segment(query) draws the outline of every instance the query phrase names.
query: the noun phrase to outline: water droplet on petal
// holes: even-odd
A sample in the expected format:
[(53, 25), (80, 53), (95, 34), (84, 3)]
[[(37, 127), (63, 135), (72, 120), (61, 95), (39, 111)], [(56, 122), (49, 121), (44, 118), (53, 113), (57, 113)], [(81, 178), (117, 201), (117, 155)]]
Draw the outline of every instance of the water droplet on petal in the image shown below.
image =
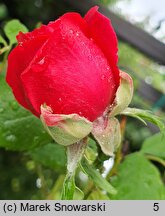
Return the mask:
[(88, 55), (88, 60), (91, 60), (92, 59), (92, 55)]
[(43, 65), (45, 61), (45, 57), (38, 62), (39, 65)]
[(101, 78), (101, 80), (104, 80), (105, 79), (105, 75), (102, 75)]
[(108, 78), (108, 83), (110, 83), (112, 78), (110, 78), (112, 77)]
[(70, 34), (73, 34), (73, 30), (71, 28), (69, 31)]
[(79, 36), (81, 34), (78, 32), (76, 32), (76, 36)]
[(23, 42), (19, 42), (18, 45), (21, 47), (23, 47)]

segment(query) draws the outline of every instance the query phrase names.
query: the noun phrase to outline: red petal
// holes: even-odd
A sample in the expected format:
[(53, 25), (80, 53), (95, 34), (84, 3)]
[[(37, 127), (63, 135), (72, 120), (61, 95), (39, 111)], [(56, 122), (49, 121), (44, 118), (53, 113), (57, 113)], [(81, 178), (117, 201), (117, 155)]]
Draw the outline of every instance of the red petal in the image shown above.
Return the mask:
[(39, 37), (25, 43), (24, 44), (23, 46), (19, 45), (12, 50), (8, 58), (8, 65), (6, 81), (11, 87), (16, 98), (20, 104), (26, 108), (31, 110), (34, 114), (34, 111), (24, 92), (20, 78), (21, 73), (25, 70), (35, 55), (36, 53), (41, 47), (45, 41), (46, 39), (43, 37)]
[(112, 70), (114, 74), (114, 77), (116, 82), (116, 86), (118, 87), (120, 80), (119, 75), (119, 71), (117, 67), (118, 56), (117, 55), (118, 48), (117, 47), (117, 38), (114, 30), (109, 19), (97, 11), (99, 7), (95, 6), (88, 11), (84, 18), (84, 19), (87, 23), (89, 27), (90, 31), (91, 38), (93, 38), (104, 54), (108, 60), (110, 64)]
[(25, 90), (31, 103), (36, 111), (36, 112), (40, 112), (40, 105), (45, 103), (52, 108), (53, 112), (59, 114), (71, 114), (76, 113), (92, 121), (102, 114), (108, 105), (108, 104), (112, 102), (114, 98), (116, 85), (113, 80), (113, 75), (106, 58), (102, 52), (93, 41), (87, 38), (88, 30), (84, 21), (79, 14), (73, 13), (68, 13), (60, 18), (60, 22), (56, 24), (57, 31), (54, 32), (47, 42), (37, 54), (27, 69), (21, 75)]
[(49, 37), (49, 36), (54, 30), (52, 23), (50, 22), (47, 26), (45, 25), (41, 25), (41, 27), (36, 29), (31, 32), (25, 33), (19, 32), (19, 34), (17, 36), (18, 43), (21, 44), (25, 42), (27, 42), (34, 39), (42, 37), (46, 37), (45, 38)]

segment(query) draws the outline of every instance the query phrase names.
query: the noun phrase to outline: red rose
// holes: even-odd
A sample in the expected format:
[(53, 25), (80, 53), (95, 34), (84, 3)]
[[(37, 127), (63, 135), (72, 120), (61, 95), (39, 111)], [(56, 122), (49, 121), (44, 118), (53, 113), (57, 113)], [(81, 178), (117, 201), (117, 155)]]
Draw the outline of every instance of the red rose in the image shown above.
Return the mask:
[(39, 117), (41, 113), (40, 106), (45, 104), (51, 108), (54, 114), (77, 114), (91, 121), (93, 121), (102, 115), (106, 108), (113, 103), (120, 82), (119, 75), (119, 71), (117, 65), (117, 39), (114, 31), (108, 18), (104, 16), (97, 11), (98, 7), (92, 7), (87, 13), (83, 19), (78, 13), (66, 13), (55, 21), (51, 22), (47, 25), (42, 25), (40, 28), (25, 34), (21, 33), (17, 36), (18, 44), (12, 51), (9, 56), (8, 61), (7, 82), (11, 87), (16, 98), (19, 103), (34, 114)]

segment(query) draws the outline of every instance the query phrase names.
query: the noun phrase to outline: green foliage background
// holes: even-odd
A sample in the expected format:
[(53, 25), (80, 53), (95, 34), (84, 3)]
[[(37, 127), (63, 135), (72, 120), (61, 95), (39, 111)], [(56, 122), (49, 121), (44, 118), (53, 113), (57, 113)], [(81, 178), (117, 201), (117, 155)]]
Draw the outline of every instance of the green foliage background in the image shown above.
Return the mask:
[[(1, 50), (0, 97), (0, 195), (0, 199), (60, 199), (61, 190), (66, 170), (66, 157), (65, 148), (55, 143), (44, 130), (39, 119), (33, 116), (27, 111), (18, 105), (14, 98), (10, 88), (6, 84), (5, 79), (6, 63), (7, 55), (10, 50), (16, 43), (15, 36), (20, 31), (27, 32), (27, 28), (17, 20), (6, 22), (12, 18), (18, 18), (26, 24), (31, 30), (40, 21), (45, 22), (50, 19), (69, 9), (60, 2), (56, 8), (56, 12), (52, 11), (52, 6), (56, 2), (50, 0), (44, 1), (45, 12), (41, 13), (41, 1), (26, 1), (25, 5), (21, 1), (13, 0), (10, 6), (5, 1), (0, 4), (0, 17), (2, 29), (0, 39)], [(158, 133), (153, 136), (153, 131), (136, 120), (128, 119), (125, 134), (122, 145), (122, 160), (104, 178), (99, 174), (104, 172), (104, 161), (110, 159), (101, 153), (99, 148), (94, 140), (89, 139), (87, 148), (85, 154), (90, 164), (84, 164), (84, 160), (77, 171), (76, 178), (76, 184), (81, 190), (76, 190), (74, 199), (143, 199), (152, 199), (156, 200), (165, 199), (165, 188), (164, 184), (165, 180), (165, 137), (163, 133)], [(141, 53), (127, 44), (119, 41), (119, 66), (125, 70), (133, 76), (135, 87), (135, 93), (132, 104), (142, 108), (154, 110), (154, 104), (138, 95), (138, 89), (142, 81), (149, 77), (153, 77), (152, 87), (163, 94), (165, 92), (164, 75), (160, 72), (161, 66), (149, 59)], [(161, 106), (157, 106), (155, 110), (160, 116), (164, 116), (164, 112)], [(111, 193), (112, 186), (117, 189), (118, 193), (113, 195)], [(12, 13), (10, 8), (13, 4), (18, 5)], [(109, 4), (107, 0), (101, 3)], [(28, 18), (28, 16), (35, 19)], [(109, 3), (115, 3), (115, 1)]]

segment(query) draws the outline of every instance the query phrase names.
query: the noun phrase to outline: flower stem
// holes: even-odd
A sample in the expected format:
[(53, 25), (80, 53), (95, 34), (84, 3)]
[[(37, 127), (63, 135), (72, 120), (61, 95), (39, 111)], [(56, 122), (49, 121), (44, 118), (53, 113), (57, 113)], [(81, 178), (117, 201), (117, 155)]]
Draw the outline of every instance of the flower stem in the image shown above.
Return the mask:
[(74, 193), (76, 185), (75, 187), (75, 173), (67, 173), (67, 174), (64, 181), (63, 186), (63, 188), (61, 198), (63, 200), (73, 200)]
[(67, 172), (63, 185), (63, 187), (61, 199), (64, 200), (73, 200), (74, 192), (76, 187), (75, 184), (75, 175), (76, 169), (84, 153), (86, 145), (87, 145), (87, 138), (84, 138), (78, 142), (68, 146), (67, 149)]

